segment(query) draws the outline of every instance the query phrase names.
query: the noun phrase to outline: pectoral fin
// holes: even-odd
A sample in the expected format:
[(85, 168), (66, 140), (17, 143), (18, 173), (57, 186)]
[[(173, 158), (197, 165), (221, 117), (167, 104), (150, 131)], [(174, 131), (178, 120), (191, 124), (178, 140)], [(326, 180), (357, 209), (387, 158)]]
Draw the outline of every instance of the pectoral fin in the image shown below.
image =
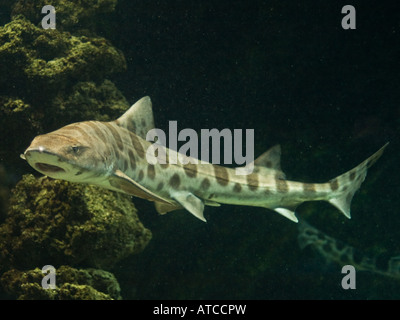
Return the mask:
[(204, 209), (204, 205), (203, 201), (191, 193), (189, 192), (179, 191), (171, 194), (171, 197), (196, 217), (201, 220), (205, 222), (207, 221), (204, 217), (203, 213)]
[(111, 186), (121, 191), (130, 195), (138, 197), (151, 201), (155, 201), (167, 204), (171, 204), (169, 201), (155, 194), (138, 183), (119, 170), (116, 170), (108, 179)]

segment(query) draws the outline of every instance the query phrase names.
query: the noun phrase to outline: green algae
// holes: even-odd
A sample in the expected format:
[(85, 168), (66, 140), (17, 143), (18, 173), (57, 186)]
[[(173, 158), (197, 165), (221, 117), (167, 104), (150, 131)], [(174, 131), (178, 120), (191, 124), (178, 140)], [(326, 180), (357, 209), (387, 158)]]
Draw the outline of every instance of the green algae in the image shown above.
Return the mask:
[(31, 175), (25, 175), (12, 191), (8, 215), (5, 221), (0, 227), (0, 265), (2, 270), (13, 268), (25, 270), (46, 265), (76, 265), (108, 269), (113, 267), (118, 261), (132, 254), (140, 252), (147, 244), (151, 237), (151, 232), (143, 226), (138, 217), (129, 196), (119, 194), (93, 186), (69, 183), (65, 181), (53, 180), (46, 177), (36, 178)]
[[(40, 93), (41, 97), (52, 96), (51, 92), (61, 90), (75, 81), (85, 81), (94, 80), (98, 81), (114, 73), (120, 72), (126, 69), (126, 64), (123, 54), (109, 43), (106, 39), (99, 37), (76, 36), (57, 30), (45, 30), (36, 26), (22, 16), (17, 16), (13, 21), (0, 28), (0, 58), (2, 62), (0, 72), (8, 77), (2, 77), (0, 82), (5, 92), (18, 93), (20, 88), (29, 88), (31, 95)], [(35, 91), (40, 88), (39, 92)]]
[[(117, 1), (118, 0), (86, 0), (74, 1), (57, 0), (50, 2), (56, 9), (57, 29), (63, 30), (66, 29), (71, 30), (93, 29), (99, 23), (99, 19), (102, 15), (114, 11)], [(12, 17), (21, 14), (38, 25), (44, 16), (41, 12), (42, 7), (49, 4), (49, 2), (45, 0), (32, 0), (28, 2), (21, 0), (15, 3), (12, 10)]]
[(8, 211), (8, 205), (10, 193), (10, 191), (8, 187), (7, 178), (5, 169), (0, 163), (0, 223), (3, 222), (6, 216), (6, 212)]
[(44, 275), (40, 269), (36, 268), (32, 270), (22, 271), (16, 269), (12, 269), (4, 273), (0, 278), (0, 282), (8, 295), (15, 297), (20, 300), (80, 300), (104, 300), (121, 299), (120, 291), (120, 287), (114, 275), (107, 271), (90, 268), (86, 269), (78, 269), (67, 266), (60, 266), (56, 271), (56, 289), (43, 289), (41, 283)]
[(107, 77), (115, 73), (121, 72), (126, 69), (126, 64), (123, 54), (109, 43), (106, 39), (99, 37), (76, 36), (57, 30), (45, 30), (35, 25), (22, 16), (16, 16), (14, 20), (0, 28), (0, 73), (6, 76), (0, 77), (0, 135), (8, 138), (0, 140), (0, 148), (4, 153), (4, 162), (18, 165), (13, 155), (19, 154), (28, 146), (31, 139), (36, 135), (53, 130), (69, 123), (85, 120), (112, 120), (121, 115), (128, 107), (128, 103), (121, 93)]
[[(39, 0), (1, 1), (0, 6), (10, 13), (11, 21), (0, 28), (0, 71), (3, 75), (0, 79), (0, 135), (5, 138), (0, 140), (1, 155), (5, 170), (15, 169), (19, 172), (27, 171), (26, 163), (18, 158), (36, 135), (51, 131), (70, 123), (87, 120), (111, 121), (120, 116), (129, 106), (125, 98), (109, 78), (126, 70), (126, 62), (123, 54), (106, 39), (96, 34), (97, 26), (102, 27), (104, 16), (115, 9), (117, 0), (84, 0), (76, 2), (57, 0), (50, 4), (56, 7), (57, 29), (44, 30), (41, 26), (41, 8), (49, 3)], [(101, 269), (111, 269), (122, 259), (143, 250), (151, 238), (151, 232), (142, 225), (130, 197), (88, 185), (79, 185), (43, 177), (38, 179), (30, 175), (25, 175), (10, 192), (11, 184), (6, 184), (6, 176), (0, 185), (0, 274), (4, 272), (1, 282), (4, 290), (18, 299), (120, 299), (120, 294), (111, 294), (107, 288), (99, 288), (85, 281), (62, 281), (62, 275), (57, 267), (57, 280), (60, 285), (57, 292), (44, 291), (37, 280), (43, 277), (39, 269), (45, 265), (83, 267), (93, 267)], [(36, 280), (21, 282), (22, 275), (36, 274)], [(95, 277), (105, 277), (105, 271), (99, 269)], [(19, 284), (18, 290), (9, 288), (12, 281)], [(114, 277), (112, 282), (118, 284)]]
[[(54, 110), (60, 117), (66, 115), (70, 120), (72, 122), (78, 122), (84, 120), (110, 121), (114, 120), (124, 113), (128, 108), (129, 105), (125, 98), (110, 80), (104, 80), (102, 83), (98, 83), (90, 81), (84, 82), (79, 82), (72, 87), (68, 95), (67, 95), (62, 92), (53, 98)], [(79, 105), (79, 109), (75, 107)]]

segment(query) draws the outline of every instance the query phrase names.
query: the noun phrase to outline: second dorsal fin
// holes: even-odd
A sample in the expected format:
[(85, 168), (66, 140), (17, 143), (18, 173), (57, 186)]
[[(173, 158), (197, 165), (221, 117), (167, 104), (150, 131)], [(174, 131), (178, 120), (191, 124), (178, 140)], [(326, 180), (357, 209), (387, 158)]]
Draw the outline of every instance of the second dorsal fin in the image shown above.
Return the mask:
[(281, 157), (281, 149), (280, 145), (275, 145), (261, 155), (256, 159), (254, 161), (254, 165), (260, 167), (265, 167), (269, 169), (273, 169), (279, 171), (281, 171), (280, 159)]
[(280, 145), (276, 145), (271, 148), (265, 152), (252, 162), (243, 167), (236, 168), (236, 174), (242, 175), (246, 175), (252, 173), (252, 172), (257, 173), (264, 176), (269, 175), (273, 175), (279, 179), (285, 179), (285, 175), (283, 171), (282, 173), (280, 162), (281, 154), (281, 149)]

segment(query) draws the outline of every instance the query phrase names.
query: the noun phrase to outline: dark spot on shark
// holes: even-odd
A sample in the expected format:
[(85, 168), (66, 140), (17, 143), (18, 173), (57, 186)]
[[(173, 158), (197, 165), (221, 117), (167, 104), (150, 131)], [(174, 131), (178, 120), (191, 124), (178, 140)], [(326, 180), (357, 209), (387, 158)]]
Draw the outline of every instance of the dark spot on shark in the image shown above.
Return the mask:
[(239, 183), (235, 183), (234, 188), (233, 186), (233, 191), (237, 193), (241, 192), (242, 188), (240, 184)]
[(95, 134), (99, 137), (101, 141), (106, 141), (106, 138), (102, 131), (95, 122), (91, 121), (90, 121), (83, 123), (85, 124), (94, 130)]
[(159, 191), (163, 189), (164, 185), (163, 181), (162, 183), (161, 181), (157, 186), (157, 191)]
[(128, 169), (129, 163), (128, 165), (128, 161), (125, 157), (123, 164), (124, 163), (123, 165), (124, 167), (123, 171), (126, 171)]
[(129, 132), (132, 144), (135, 150), (137, 155), (141, 158), (143, 158), (145, 157), (145, 153), (142, 145), (140, 141), (139, 140), (138, 136), (131, 132)]
[(356, 175), (354, 171), (352, 171), (349, 176), (350, 181), (353, 181), (355, 179)]
[(181, 182), (180, 179), (179, 175), (176, 173), (170, 178), (169, 183), (169, 185), (174, 189), (178, 189), (180, 185)]
[(185, 164), (183, 167), (186, 175), (191, 178), (195, 178), (197, 175), (197, 166), (196, 164), (188, 163), (189, 164)]
[(213, 166), (214, 170), (215, 176), (217, 183), (223, 186), (226, 186), (229, 182), (229, 174), (226, 168), (221, 166), (215, 165)]
[(86, 130), (81, 126), (83, 125), (75, 124), (70, 124), (60, 129), (60, 130), (65, 131), (72, 131), (72, 135), (75, 137), (78, 135), (76, 134), (80, 134), (83, 140), (84, 139), (85, 141), (92, 142), (93, 140), (93, 135), (88, 134)]
[(329, 182), (331, 190), (334, 191), (336, 191), (339, 187), (339, 185), (337, 179), (334, 179)]
[(155, 170), (155, 166), (151, 164), (149, 164), (147, 168), (147, 173), (148, 177), (152, 180), (154, 180), (156, 174)]
[(135, 157), (131, 149), (130, 150), (129, 148), (128, 153), (131, 169), (134, 170), (136, 167), (136, 162)]
[(289, 191), (289, 187), (286, 181), (287, 180), (278, 179), (280, 178), (275, 178), (277, 191), (280, 193), (287, 193)]
[(144, 173), (142, 169), (140, 169), (138, 177), (138, 181), (141, 181), (144, 177)]
[(207, 190), (208, 188), (209, 190), (210, 185), (211, 185), (209, 180), (208, 178), (204, 178), (204, 179), (201, 184), (201, 186), (200, 186), (203, 191)]
[(160, 153), (160, 157), (158, 157), (158, 160), (160, 167), (164, 169), (169, 167), (169, 154), (168, 150), (164, 150), (166, 151), (162, 153)]
[(129, 131), (134, 132), (136, 132), (137, 126), (136, 122), (134, 120), (130, 121), (130, 122), (128, 127)]
[(309, 183), (303, 183), (303, 191), (309, 193), (315, 193), (316, 191), (316, 189), (315, 184)]
[(246, 177), (247, 184), (249, 189), (253, 191), (257, 190), (259, 185), (258, 174), (252, 173), (250, 175), (249, 173)]
[(118, 131), (113, 125), (113, 124), (106, 122), (102, 123), (107, 127), (114, 139), (119, 150), (122, 151), (123, 151), (124, 147), (123, 148), (123, 143), (121, 137), (118, 132)]

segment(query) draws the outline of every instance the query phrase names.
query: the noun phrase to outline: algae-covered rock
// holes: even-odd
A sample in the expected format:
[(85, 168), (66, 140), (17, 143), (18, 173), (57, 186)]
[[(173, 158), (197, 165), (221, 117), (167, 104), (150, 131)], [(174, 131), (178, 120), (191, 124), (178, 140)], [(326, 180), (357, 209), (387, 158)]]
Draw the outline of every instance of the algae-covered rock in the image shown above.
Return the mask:
[(34, 137), (42, 130), (41, 123), (41, 118), (43, 118), (43, 114), (37, 113), (30, 104), (17, 97), (9, 96), (0, 96), (0, 136), (4, 138), (0, 140), (0, 149), (5, 153), (1, 156), (3, 161), (16, 165), (19, 160), (18, 155), (22, 153), (28, 142), (27, 137)]
[(2, 223), (6, 216), (6, 213), (8, 209), (9, 195), (9, 191), (7, 179), (5, 170), (4, 166), (0, 164), (0, 223)]
[[(71, 1), (57, 0), (50, 3), (40, 0), (0, 1), (2, 12), (2, 24), (12, 21), (0, 27), (0, 134), (0, 155), (7, 167), (26, 171), (25, 162), (18, 158), (36, 135), (48, 132), (70, 123), (88, 120), (110, 121), (119, 117), (129, 106), (125, 98), (109, 79), (112, 75), (126, 70), (126, 62), (122, 53), (107, 40), (96, 35), (96, 31), (103, 32), (108, 20), (106, 15), (114, 10), (117, 0), (93, 0)], [(43, 277), (39, 269), (45, 265), (69, 265), (83, 267), (111, 268), (120, 260), (143, 249), (151, 238), (151, 233), (140, 223), (130, 197), (88, 185), (78, 185), (44, 177), (37, 179), (29, 175), (24, 177), (10, 193), (11, 184), (0, 183), (0, 275), (7, 270), (1, 279), (3, 286), (7, 292), (20, 299), (119, 299), (119, 287), (112, 275), (93, 269), (90, 273), (90, 282), (87, 271), (61, 272), (57, 268), (57, 290), (43, 290), (38, 280)], [(56, 8), (56, 29), (45, 30), (41, 27), (42, 7), (49, 4)], [(28, 276), (36, 281), (25, 281)]]
[[(53, 108), (58, 116), (54, 117), (55, 121), (61, 117), (65, 117), (69, 119), (69, 122), (77, 122), (86, 120), (109, 121), (114, 120), (123, 114), (130, 106), (120, 91), (115, 86), (110, 80), (103, 80), (105, 81), (99, 84), (92, 82), (80, 82), (73, 86), (68, 94), (62, 92), (56, 96), (52, 102), (54, 106)], [(57, 128), (57, 122), (52, 125)]]
[(0, 279), (1, 285), (8, 294), (22, 300), (40, 299), (53, 300), (102, 300), (121, 299), (120, 292), (120, 287), (116, 279), (112, 273), (103, 270), (93, 269), (77, 269), (67, 266), (62, 266), (56, 269), (55, 279), (56, 289), (42, 289), (42, 280), (45, 275), (39, 268), (26, 271), (21, 271), (16, 269), (12, 269), (4, 273)]
[(107, 77), (126, 69), (126, 62), (122, 53), (110, 44), (106, 39), (95, 36), (78, 36), (56, 29), (44, 30), (22, 16), (15, 16), (11, 22), (0, 28), (0, 89), (0, 136), (6, 138), (0, 140), (0, 148), (4, 153), (4, 162), (18, 166), (18, 156), (29, 144), (36, 135), (51, 131), (72, 122), (88, 120), (109, 120), (117, 118), (128, 108), (128, 104), (121, 93)]
[(88, 120), (109, 121), (116, 119), (128, 109), (129, 105), (125, 98), (110, 80), (105, 80), (100, 83), (90, 82), (79, 82), (73, 86), (70, 90), (57, 92), (55, 97), (48, 101), (44, 101), (43, 105), (47, 105), (48, 112), (42, 109), (43, 106), (32, 105), (17, 97), (0, 96), (0, 136), (6, 138), (0, 140), (0, 148), (3, 152), (2, 156), (5, 161), (13, 164), (14, 166), (23, 165), (23, 161), (18, 158), (18, 155), (22, 153), (30, 143), (33, 138), (39, 134), (46, 133), (70, 123)]
[(22, 14), (36, 24), (40, 23), (44, 16), (41, 11), (44, 6), (50, 4), (56, 9), (56, 27), (61, 30), (72, 29), (92, 28), (98, 24), (100, 19), (101, 15), (114, 11), (117, 1), (118, 0), (86, 0), (76, 1), (54, 0), (50, 2), (46, 0), (32, 0), (28, 1), (20, 0), (15, 3), (12, 12), (12, 16)]
[(17, 95), (21, 89), (29, 90), (26, 94), (36, 97), (40, 96), (43, 100), (47, 96), (53, 96), (56, 92), (77, 81), (102, 80), (108, 75), (125, 70), (126, 64), (123, 54), (109, 43), (106, 39), (99, 37), (73, 36), (69, 33), (51, 29), (47, 30), (36, 26), (21, 15), (14, 20), (0, 28), (0, 61), (1, 59), (0, 71), (3, 76), (0, 80), (2, 91)]
[(49, 265), (77, 265), (109, 269), (120, 260), (132, 254), (140, 252), (147, 244), (151, 237), (151, 232), (143, 226), (139, 220), (134, 206), (129, 196), (113, 192), (93, 186), (80, 184), (75, 184), (59, 180), (53, 180), (46, 177), (36, 178), (31, 175), (25, 175), (12, 191), (7, 219), (0, 227), (0, 271), (12, 268), (24, 270)]

